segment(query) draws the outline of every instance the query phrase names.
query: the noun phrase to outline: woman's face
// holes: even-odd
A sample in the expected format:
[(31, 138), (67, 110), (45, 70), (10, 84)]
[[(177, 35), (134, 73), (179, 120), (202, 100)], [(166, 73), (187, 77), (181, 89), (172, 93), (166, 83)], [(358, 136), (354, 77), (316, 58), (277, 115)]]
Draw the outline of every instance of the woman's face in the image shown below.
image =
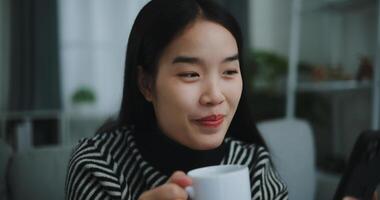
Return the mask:
[(204, 20), (198, 20), (188, 27), (166, 47), (158, 63), (158, 70), (155, 83), (152, 90), (147, 90), (143, 92), (146, 99), (152, 102), (158, 122), (159, 127), (170, 138), (184, 145), (193, 149), (203, 150), (215, 148), (221, 144), (238, 106), (242, 91), (242, 80), (238, 57), (238, 50), (236, 42), (232, 34), (222, 26), (216, 23)]

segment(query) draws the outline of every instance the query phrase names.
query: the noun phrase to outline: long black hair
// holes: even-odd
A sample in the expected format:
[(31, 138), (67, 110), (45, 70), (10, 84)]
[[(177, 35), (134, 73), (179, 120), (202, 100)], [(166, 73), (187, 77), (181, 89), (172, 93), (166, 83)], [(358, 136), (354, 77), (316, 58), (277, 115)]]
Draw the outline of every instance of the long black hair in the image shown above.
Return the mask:
[(156, 66), (163, 51), (175, 37), (179, 35), (188, 25), (194, 22), (198, 19), (202, 19), (214, 22), (224, 27), (231, 32), (237, 43), (239, 59), (243, 81), (243, 88), (242, 95), (237, 110), (229, 128), (227, 135), (246, 142), (266, 146), (263, 139), (260, 134), (250, 113), (247, 92), (248, 85), (246, 81), (243, 64), (243, 46), (242, 35), (239, 26), (234, 17), (214, 2), (210, 0), (153, 0), (146, 4), (139, 13), (134, 23), (129, 37), (126, 55), (123, 93), (122, 102), (117, 122), (117, 126), (133, 126), (137, 133), (141, 131), (147, 132), (156, 130), (157, 126), (157, 122), (152, 104), (145, 100), (138, 87), (138, 66), (142, 67), (145, 74), (149, 76), (154, 82), (158, 70)]

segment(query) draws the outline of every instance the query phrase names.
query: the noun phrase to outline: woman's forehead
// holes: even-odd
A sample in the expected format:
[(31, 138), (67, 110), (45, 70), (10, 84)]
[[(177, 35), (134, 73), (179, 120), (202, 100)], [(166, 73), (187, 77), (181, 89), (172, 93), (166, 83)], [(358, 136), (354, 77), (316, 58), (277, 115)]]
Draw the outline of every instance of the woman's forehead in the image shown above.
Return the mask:
[(205, 20), (197, 20), (189, 26), (184, 29), (177, 37), (173, 39), (165, 49), (163, 53), (163, 57), (175, 57), (179, 56), (196, 57), (202, 58), (203, 57), (211, 57), (215, 58), (222, 59), (233, 56), (239, 53), (236, 41), (233, 35), (226, 28), (219, 24), (211, 21)]

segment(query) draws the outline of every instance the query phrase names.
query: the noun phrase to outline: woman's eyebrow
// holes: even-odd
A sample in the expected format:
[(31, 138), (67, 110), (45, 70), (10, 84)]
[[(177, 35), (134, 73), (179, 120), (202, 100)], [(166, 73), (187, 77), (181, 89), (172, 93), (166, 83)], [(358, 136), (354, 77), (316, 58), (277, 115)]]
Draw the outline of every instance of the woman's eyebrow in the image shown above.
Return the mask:
[(223, 60), (223, 63), (228, 62), (234, 61), (239, 59), (239, 56), (237, 52), (235, 55), (228, 57)]
[[(201, 59), (197, 58), (198, 57), (184, 56), (178, 56), (174, 58), (172, 62), (173, 64), (180, 63), (196, 64), (200, 64), (202, 62)], [(227, 57), (224, 59), (223, 59), (222, 63), (231, 62), (239, 59), (239, 55), (237, 54), (235, 54), (235, 55)]]
[(187, 56), (178, 56), (174, 58), (172, 62), (173, 64), (178, 63), (182, 63), (197, 64), (201, 62), (199, 58)]

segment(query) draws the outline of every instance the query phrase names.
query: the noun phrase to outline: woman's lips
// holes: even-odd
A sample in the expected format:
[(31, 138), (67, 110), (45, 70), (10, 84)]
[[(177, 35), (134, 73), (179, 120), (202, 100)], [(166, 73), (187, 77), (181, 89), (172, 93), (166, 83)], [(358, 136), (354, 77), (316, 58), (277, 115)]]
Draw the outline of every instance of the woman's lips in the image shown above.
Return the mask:
[(220, 126), (223, 123), (224, 119), (224, 115), (210, 115), (196, 120), (196, 122), (202, 126), (210, 128), (216, 128)]

